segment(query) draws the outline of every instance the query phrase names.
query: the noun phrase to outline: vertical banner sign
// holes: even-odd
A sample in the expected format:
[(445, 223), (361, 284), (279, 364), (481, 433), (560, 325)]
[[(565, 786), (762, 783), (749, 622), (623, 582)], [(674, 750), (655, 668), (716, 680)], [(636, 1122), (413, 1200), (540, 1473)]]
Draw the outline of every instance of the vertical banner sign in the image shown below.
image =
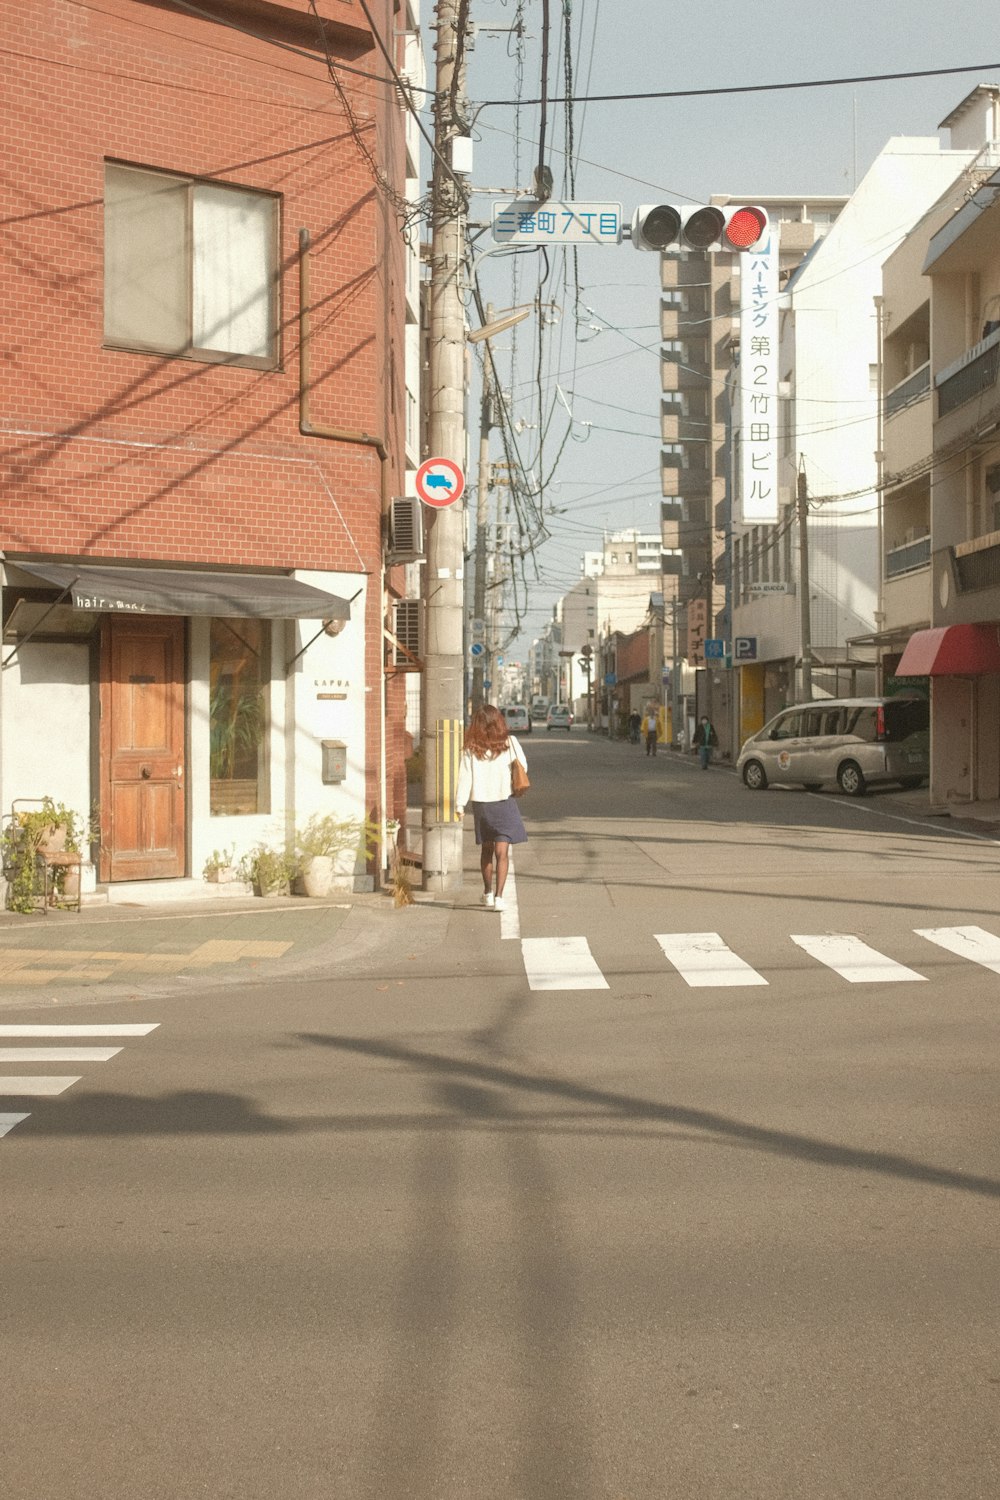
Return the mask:
[(742, 256), (740, 340), (740, 484), (741, 518), (745, 525), (776, 523), (778, 519), (778, 225), (773, 225), (768, 239), (759, 247)]

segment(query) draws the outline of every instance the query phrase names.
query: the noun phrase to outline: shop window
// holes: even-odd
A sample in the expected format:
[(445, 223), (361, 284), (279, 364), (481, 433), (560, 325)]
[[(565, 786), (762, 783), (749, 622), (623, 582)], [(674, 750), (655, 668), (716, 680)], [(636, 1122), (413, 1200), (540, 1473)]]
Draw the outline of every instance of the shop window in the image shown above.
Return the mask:
[(276, 257), (278, 200), (272, 195), (108, 162), (105, 167), (105, 262), (104, 343), (127, 348), (266, 367), (277, 363)]
[(214, 817), (265, 813), (269, 811), (267, 755), (269, 693), (270, 625), (266, 620), (220, 619), (210, 621), (210, 812)]

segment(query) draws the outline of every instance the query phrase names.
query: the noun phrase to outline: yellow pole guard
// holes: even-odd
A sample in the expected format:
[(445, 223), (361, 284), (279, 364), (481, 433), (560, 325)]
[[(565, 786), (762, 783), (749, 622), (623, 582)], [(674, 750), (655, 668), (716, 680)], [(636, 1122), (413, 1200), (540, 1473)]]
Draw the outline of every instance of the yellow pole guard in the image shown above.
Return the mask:
[(436, 817), (439, 822), (454, 822), (456, 805), (455, 801), (464, 734), (464, 726), (461, 720), (445, 719), (436, 721), (435, 731), (436, 749)]

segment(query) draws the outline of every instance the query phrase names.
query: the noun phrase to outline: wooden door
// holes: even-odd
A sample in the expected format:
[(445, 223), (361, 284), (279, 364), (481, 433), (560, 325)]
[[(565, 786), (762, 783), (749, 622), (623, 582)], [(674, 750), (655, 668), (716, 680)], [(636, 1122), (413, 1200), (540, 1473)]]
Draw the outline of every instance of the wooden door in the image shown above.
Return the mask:
[(101, 686), (102, 880), (120, 881), (177, 877), (185, 874), (184, 719), (184, 618), (111, 616), (103, 622)]

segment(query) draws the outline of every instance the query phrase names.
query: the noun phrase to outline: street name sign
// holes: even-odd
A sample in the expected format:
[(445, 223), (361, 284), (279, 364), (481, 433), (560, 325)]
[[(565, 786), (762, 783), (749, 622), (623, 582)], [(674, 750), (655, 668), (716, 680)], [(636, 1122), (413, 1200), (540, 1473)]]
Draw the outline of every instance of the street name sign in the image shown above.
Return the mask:
[(505, 244), (569, 244), (573, 243), (620, 244), (622, 229), (622, 204), (548, 200), (544, 202), (523, 199), (495, 202), (492, 209), (492, 233), (494, 241)]

